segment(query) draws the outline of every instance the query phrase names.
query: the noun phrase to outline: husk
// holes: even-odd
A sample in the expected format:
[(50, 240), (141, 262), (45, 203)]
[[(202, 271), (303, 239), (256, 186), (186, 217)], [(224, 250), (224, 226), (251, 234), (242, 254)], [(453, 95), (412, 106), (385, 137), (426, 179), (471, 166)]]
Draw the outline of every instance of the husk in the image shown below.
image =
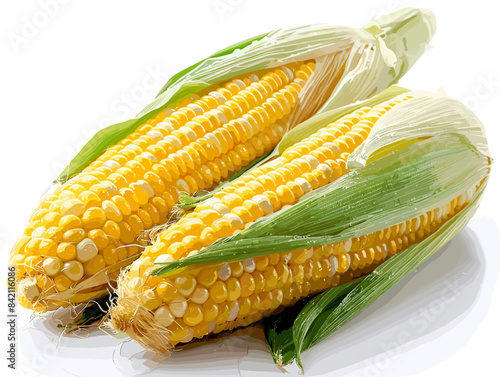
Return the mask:
[(421, 139), (438, 135), (459, 134), (467, 138), (480, 154), (486, 157), (490, 155), (487, 144), (484, 126), (471, 110), (461, 103), (441, 93), (436, 94), (423, 91), (415, 91), (410, 94), (414, 97), (397, 106), (394, 110), (382, 115), (373, 128), (366, 141), (348, 157), (348, 169), (354, 169), (366, 165), (368, 159), (377, 151), (388, 145), (406, 140)]
[(488, 181), (484, 180), (468, 205), (446, 222), (434, 233), (422, 241), (399, 253), (385, 262), (368, 275), (350, 283), (335, 287), (316, 296), (306, 303), (298, 313), (284, 313), (293, 317), (289, 319), (292, 325), (282, 326), (278, 318), (271, 319), (266, 322), (266, 337), (268, 346), (275, 361), (278, 365), (285, 365), (290, 363), (295, 359), (300, 368), (303, 369), (300, 354), (325, 339), (353, 318), (391, 288), (405, 276), (438, 251), (465, 226), (477, 209)]

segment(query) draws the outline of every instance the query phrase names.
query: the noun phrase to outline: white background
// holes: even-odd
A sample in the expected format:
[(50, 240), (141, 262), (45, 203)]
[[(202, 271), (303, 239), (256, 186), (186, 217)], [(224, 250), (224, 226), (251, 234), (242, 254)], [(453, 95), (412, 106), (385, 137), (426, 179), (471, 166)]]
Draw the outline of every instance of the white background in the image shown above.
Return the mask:
[[(5, 262), (8, 249), (19, 235), (43, 191), (89, 137), (101, 127), (132, 117), (149, 102), (172, 74), (235, 42), (274, 29), (321, 22), (361, 27), (377, 14), (384, 14), (406, 6), (429, 7), (436, 13), (438, 29), (431, 48), (399, 84), (408, 88), (434, 91), (442, 88), (471, 107), (485, 124), (493, 157), (499, 158), (497, 150), (499, 144), (500, 54), (498, 46), (498, 14), (492, 2), (354, 0), (350, 1), (252, 1), (248, 0), (156, 1), (60, 1), (50, 8), (42, 6), (56, 0), (2, 2), (0, 13), (1, 84), (0, 191), (0, 246)], [(498, 338), (500, 334), (500, 302), (498, 298), (499, 238), (498, 168), (494, 164), (491, 179), (482, 204), (473, 220), (441, 253), (331, 338), (304, 354), (306, 375), (359, 376), (498, 376)], [(23, 366), (23, 375), (63, 376), (130, 375), (134, 370), (146, 372), (153, 363), (146, 354), (132, 355), (141, 349), (127, 342), (120, 348), (122, 341), (95, 333), (87, 339), (62, 338), (57, 348), (58, 332), (46, 328), (48, 322), (37, 319), (29, 323), (29, 313), (19, 309), (18, 366)], [(192, 375), (280, 375), (262, 343), (247, 336), (232, 337), (228, 340), (180, 353), (160, 365), (153, 374)], [(0, 335), (3, 356), (7, 345), (6, 335)], [(5, 371), (7, 361), (1, 356), (0, 366)], [(35, 23), (35, 29), (26, 30), (26, 23)], [(297, 375), (297, 368), (290, 367), (291, 374)], [(3, 282), (6, 265), (1, 270)], [(6, 334), (5, 323), (0, 334)]]

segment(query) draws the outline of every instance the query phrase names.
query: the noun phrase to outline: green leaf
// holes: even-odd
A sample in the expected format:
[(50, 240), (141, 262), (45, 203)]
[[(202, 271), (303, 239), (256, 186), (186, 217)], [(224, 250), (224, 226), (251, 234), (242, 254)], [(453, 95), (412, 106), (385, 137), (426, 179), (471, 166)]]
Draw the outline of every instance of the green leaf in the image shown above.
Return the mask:
[(327, 244), (371, 233), (414, 217), (446, 203), (488, 175), (489, 164), (488, 159), (481, 156), (473, 149), (467, 139), (462, 136), (450, 134), (430, 138), (414, 144), (349, 173), (328, 185), (313, 191), (308, 197), (287, 209), (262, 218), (251, 226), (232, 237), (221, 239), (194, 255), (166, 264), (152, 272), (155, 276), (170, 273), (181, 267), (214, 263), (221, 263), (258, 256)]
[(344, 286), (336, 287), (317, 296), (307, 304), (297, 317), (294, 323), (292, 333), (295, 346), (295, 357), (298, 365), (303, 369), (300, 354), (325, 339), (358, 314), (403, 278), (440, 249), (464, 227), (476, 211), (487, 182), (485, 181), (472, 202), (444, 224), (439, 230), (419, 243), (412, 246), (400, 253), (389, 259), (359, 282), (354, 282), (354, 286), (346, 287), (347, 295), (339, 302), (337, 290)]
[(280, 313), (263, 319), (266, 342), (274, 361), (279, 366), (286, 365), (295, 359), (295, 345), (293, 341), (293, 335), (292, 328), (296, 317), (311, 298), (306, 298), (296, 303), (292, 306), (285, 309)]
[[(280, 366), (289, 364), (297, 357), (294, 339), (294, 326), (298, 318), (305, 318), (315, 311), (316, 304), (320, 297), (317, 295), (302, 300), (278, 314), (264, 319), (266, 343), (276, 364)], [(330, 306), (340, 303), (343, 298), (363, 280), (363, 277), (352, 282), (335, 287), (329, 290), (328, 294), (331, 302)]]

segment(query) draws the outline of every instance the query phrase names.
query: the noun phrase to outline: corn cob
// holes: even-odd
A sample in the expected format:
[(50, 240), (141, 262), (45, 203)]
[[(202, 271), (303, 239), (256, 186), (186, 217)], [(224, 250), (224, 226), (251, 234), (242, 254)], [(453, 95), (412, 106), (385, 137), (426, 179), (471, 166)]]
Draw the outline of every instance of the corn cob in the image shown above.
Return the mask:
[(331, 244), (255, 257), (228, 263), (207, 265), (191, 268), (168, 277), (153, 276), (154, 264), (174, 261), (196, 254), (219, 239), (235, 235), (264, 216), (293, 205), (306, 193), (326, 185), (347, 173), (346, 162), (348, 157), (367, 137), (382, 115), (388, 114), (413, 96), (402, 95), (391, 100), (372, 107), (363, 107), (322, 128), (307, 138), (287, 149), (278, 157), (260, 166), (231, 183), (159, 235), (157, 239), (120, 279), (118, 304), (111, 312), (111, 326), (127, 333), (146, 348), (167, 353), (173, 346), (225, 330), (253, 323), (285, 306), (293, 304), (302, 298), (369, 273), (386, 260), (432, 234), (449, 219), (468, 204), (479, 186), (474, 187), (450, 201), (421, 215), (366, 235)]
[[(137, 280), (130, 280), (126, 289), (142, 297), (141, 305), (154, 313), (154, 332), (146, 333), (140, 332), (141, 324), (134, 324), (136, 332), (128, 331), (129, 335), (145, 347), (160, 352), (167, 352), (178, 343), (186, 343), (209, 334), (249, 325), (274, 313), (278, 309), (295, 304), (300, 299), (353, 280), (372, 271), (386, 260), (431, 235), (450, 218), (469, 203), (478, 187), (474, 187), (443, 206), (406, 221), (367, 235), (337, 243), (269, 255), (197, 270), (178, 275), (174, 280), (164, 280), (158, 283), (158, 278), (149, 278), (140, 286)], [(113, 319), (114, 327), (124, 330), (126, 326)], [(155, 279), (157, 284), (154, 292), (148, 289)]]
[(242, 79), (237, 79), (199, 96), (195, 95), (174, 107), (168, 107), (153, 119), (148, 121), (129, 136), (105, 152), (80, 173), (55, 190), (53, 194), (45, 197), (31, 218), (22, 238), (17, 242), (12, 259), (21, 280), (20, 302), (23, 306), (39, 311), (49, 310), (73, 302), (79, 302), (78, 298), (68, 296), (68, 301), (54, 302), (41, 296), (64, 292), (97, 273), (107, 271), (112, 280), (117, 274), (122, 262), (137, 255), (146, 243), (143, 232), (167, 221), (179, 197), (179, 192), (194, 193), (212, 188), (275, 147), (285, 132), (285, 119), (295, 107), (300, 91), (314, 71), (314, 62), (284, 66), (262, 75), (260, 79), (254, 74)]

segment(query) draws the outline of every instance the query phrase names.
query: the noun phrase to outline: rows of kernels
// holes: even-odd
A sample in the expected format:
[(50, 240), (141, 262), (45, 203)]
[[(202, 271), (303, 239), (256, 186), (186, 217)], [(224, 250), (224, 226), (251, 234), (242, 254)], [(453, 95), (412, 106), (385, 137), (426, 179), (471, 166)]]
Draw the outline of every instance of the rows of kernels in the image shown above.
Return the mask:
[[(199, 287), (201, 293), (194, 296), (185, 295), (186, 304), (181, 311), (165, 301), (160, 312), (176, 313), (165, 327), (173, 333), (168, 343), (172, 345), (181, 342), (187, 342), (193, 338), (200, 338), (210, 333), (250, 324), (271, 313), (281, 306), (292, 305), (300, 299), (369, 273), (387, 259), (428, 237), (460, 210), (470, 201), (475, 191), (471, 190), (442, 207), (430, 211), (412, 219), (368, 235), (332, 244), (253, 258), (238, 262), (232, 262), (219, 267), (210, 267), (197, 274), (185, 273), (175, 278), (173, 285), (180, 292), (182, 282), (190, 281), (190, 285)], [(176, 319), (178, 323), (175, 327), (169, 327)], [(167, 296), (170, 303), (173, 296)]]
[(291, 205), (306, 193), (333, 181), (347, 172), (345, 160), (349, 154), (364, 141), (377, 119), (390, 108), (407, 98), (369, 108), (362, 108), (321, 129), (307, 138), (284, 151), (282, 155), (229, 184), (209, 201), (197, 207), (193, 213), (169, 228), (166, 232), (162, 233), (154, 247), (146, 250), (145, 255), (155, 257), (168, 253), (176, 260), (195, 252), (221, 238), (231, 236), (243, 229), (250, 223), (263, 216), (281, 209), (285, 205)]
[(259, 81), (254, 74), (251, 79), (235, 80), (201, 98), (168, 109), (142, 126), (117, 145), (111, 147), (79, 174), (45, 198), (33, 216), (22, 240), (16, 249), (14, 261), (19, 267), (18, 274), (45, 274), (51, 277), (58, 291), (64, 291), (81, 279), (80, 274), (69, 271), (84, 271), (84, 275), (92, 275), (106, 267), (138, 253), (146, 242), (140, 239), (141, 233), (156, 224), (165, 222), (178, 199), (179, 190), (192, 194), (200, 189), (210, 188), (273, 148), (279, 141), (285, 130), (283, 126), (274, 122), (288, 114), (295, 103), (301, 86), (294, 81), (293, 73), (287, 68), (283, 67), (265, 75)]
[[(252, 105), (258, 105), (240, 118), (227, 122), (220, 128), (207, 134), (209, 138), (206, 142), (199, 158), (202, 164), (202, 173), (189, 168), (189, 160), (192, 155), (201, 149), (197, 142), (183, 149), (187, 152), (185, 156), (188, 160), (187, 168), (183, 176), (177, 182), (184, 188), (190, 185), (194, 190), (212, 187), (210, 176), (220, 174), (223, 179), (247, 165), (256, 158), (267, 152), (279, 141), (285, 130), (283, 126), (274, 123), (288, 114), (296, 100), (300, 89), (288, 84), (288, 78), (281, 70), (277, 71), (265, 76), (260, 81), (250, 85), (248, 90), (244, 90), (240, 98), (240, 106), (244, 98), (254, 98)], [(274, 86), (265, 87), (269, 80), (273, 80)], [(270, 92), (284, 86), (279, 92)], [(250, 108), (248, 102), (243, 108)], [(261, 94), (255, 96), (256, 92)], [(276, 72), (281, 73), (280, 77)], [(237, 114), (241, 114), (238, 109)], [(203, 179), (207, 179), (206, 183)]]

